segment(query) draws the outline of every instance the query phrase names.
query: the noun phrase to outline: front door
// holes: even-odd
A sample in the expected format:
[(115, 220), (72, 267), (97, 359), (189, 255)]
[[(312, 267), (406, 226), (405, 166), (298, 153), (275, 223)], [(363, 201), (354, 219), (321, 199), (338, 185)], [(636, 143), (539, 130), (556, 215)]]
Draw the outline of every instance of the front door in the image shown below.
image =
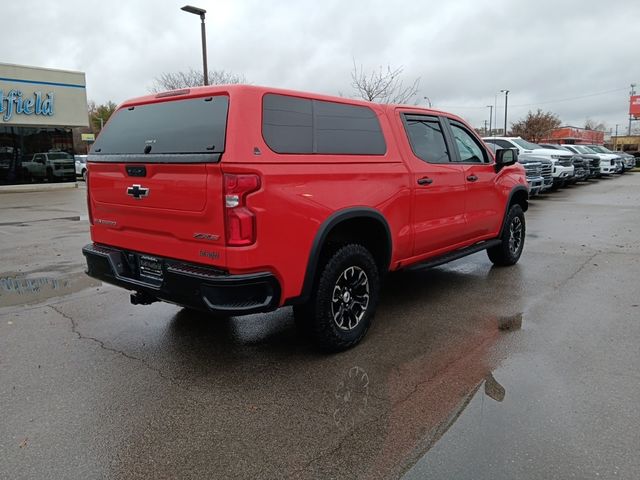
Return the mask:
[(504, 206), (499, 190), (496, 185), (497, 176), (492, 158), (480, 141), (464, 124), (448, 118), (447, 122), (455, 145), (454, 159), (463, 169), (463, 175), (467, 190), (466, 196), (465, 214), (469, 239), (477, 239), (497, 232), (501, 226)]

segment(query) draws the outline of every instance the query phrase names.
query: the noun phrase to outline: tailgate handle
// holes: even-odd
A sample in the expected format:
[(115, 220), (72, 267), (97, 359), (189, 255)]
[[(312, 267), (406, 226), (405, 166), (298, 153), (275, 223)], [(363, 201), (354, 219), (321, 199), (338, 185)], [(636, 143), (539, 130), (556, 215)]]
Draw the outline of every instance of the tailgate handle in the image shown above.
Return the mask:
[(134, 177), (145, 177), (146, 175), (146, 167), (144, 166), (126, 166), (126, 170), (128, 175)]

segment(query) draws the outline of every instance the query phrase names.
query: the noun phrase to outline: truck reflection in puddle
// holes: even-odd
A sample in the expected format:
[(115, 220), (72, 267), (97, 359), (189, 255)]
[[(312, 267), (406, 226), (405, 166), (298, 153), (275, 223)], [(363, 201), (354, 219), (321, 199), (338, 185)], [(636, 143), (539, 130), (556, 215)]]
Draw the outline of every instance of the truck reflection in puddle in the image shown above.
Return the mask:
[[(360, 367), (352, 367), (339, 383), (335, 393), (337, 405), (333, 418), (339, 428), (351, 430), (340, 442), (341, 446), (340, 458), (360, 457), (368, 467), (364, 478), (398, 478), (427, 453), (460, 417), (471, 401), (483, 387), (486, 396), (497, 402), (503, 402), (507, 391), (491, 373), (499, 366), (494, 346), (506, 332), (520, 329), (522, 324), (522, 313), (513, 316), (492, 318), (489, 323), (493, 328), (469, 337), (393, 368), (386, 378), (383, 412), (375, 419), (374, 412), (366, 411), (369, 389), (373, 387), (365, 370)], [(358, 451), (363, 445), (367, 446), (367, 451)]]

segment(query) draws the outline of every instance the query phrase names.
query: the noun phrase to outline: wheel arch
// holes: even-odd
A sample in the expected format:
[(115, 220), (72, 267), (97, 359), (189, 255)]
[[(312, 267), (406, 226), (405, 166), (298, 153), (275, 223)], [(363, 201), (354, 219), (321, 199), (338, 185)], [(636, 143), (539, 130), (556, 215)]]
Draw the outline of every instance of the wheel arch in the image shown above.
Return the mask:
[(511, 190), (509, 194), (504, 213), (502, 225), (499, 237), (501, 237), (505, 227), (505, 223), (507, 218), (508, 213), (512, 206), (516, 204), (520, 205), (524, 213), (528, 210), (528, 199), (529, 197), (527, 188), (522, 185), (518, 185)]
[(294, 304), (303, 303), (310, 297), (317, 275), (319, 265), (335, 248), (348, 243), (359, 243), (369, 250), (373, 256), (381, 276), (388, 270), (391, 261), (392, 249), (392, 240), (390, 228), (384, 216), (377, 210), (367, 207), (353, 207), (336, 212), (326, 219), (319, 228), (314, 239), (309, 255), (301, 295), (287, 301), (286, 304)]

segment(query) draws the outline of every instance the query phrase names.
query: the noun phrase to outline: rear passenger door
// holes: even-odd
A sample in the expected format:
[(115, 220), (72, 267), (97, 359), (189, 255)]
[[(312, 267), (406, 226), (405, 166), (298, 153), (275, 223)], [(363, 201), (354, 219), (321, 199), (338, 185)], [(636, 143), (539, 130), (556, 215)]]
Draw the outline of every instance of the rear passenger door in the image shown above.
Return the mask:
[(465, 214), (469, 239), (477, 239), (495, 233), (500, 227), (503, 218), (504, 208), (503, 202), (496, 186), (497, 175), (492, 157), (487, 151), (477, 136), (465, 124), (453, 119), (446, 119), (445, 121), (454, 146), (453, 161), (462, 168), (464, 181), (466, 188)]
[(412, 177), (413, 191), (413, 208), (412, 223), (414, 234), (413, 257), (443, 251), (464, 240), (465, 235), (464, 198), (465, 186), (463, 172), (464, 166), (453, 162), (451, 147), (446, 140), (444, 126), (441, 118), (437, 116), (401, 113), (405, 133), (401, 146), (405, 151)]

